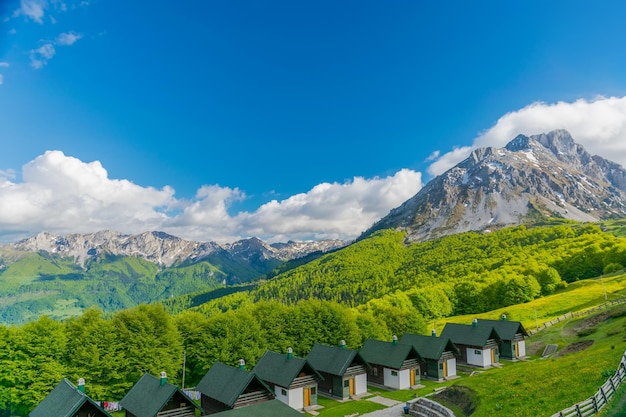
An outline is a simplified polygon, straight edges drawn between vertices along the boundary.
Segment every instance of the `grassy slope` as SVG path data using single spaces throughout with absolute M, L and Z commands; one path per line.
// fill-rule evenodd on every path
M 433 395 L 435 388 L 451 385 L 460 385 L 474 390 L 477 407 L 471 417 L 479 417 L 499 415 L 514 416 L 549 416 L 593 395 L 606 380 L 601 371 L 615 369 L 626 349 L 626 315 L 597 322 L 596 317 L 604 311 L 578 318 L 569 319 L 541 331 L 527 339 L 528 360 L 517 362 L 502 361 L 503 367 L 480 371 L 474 377 L 460 371 L 460 378 L 442 383 L 422 380 L 423 388 L 390 392 L 377 390 L 376 394 L 401 401 L 406 401 L 418 396 Z M 576 282 L 561 292 L 552 296 L 480 315 L 449 317 L 444 321 L 464 323 L 474 317 L 497 318 L 505 311 L 511 319 L 522 321 L 527 328 L 533 328 L 535 323 L 534 313 L 535 307 L 543 319 L 540 324 L 568 312 L 582 311 L 604 303 L 604 289 L 599 279 Z M 547 343 L 560 345 L 557 354 L 574 342 L 593 340 L 593 344 L 584 350 L 546 359 L 539 358 Z M 626 296 L 626 273 L 605 278 L 605 286 L 609 300 Z M 368 412 L 369 405 L 358 404 L 365 401 L 356 401 L 341 404 L 340 413 L 347 414 Z M 328 401 L 333 406 L 320 410 L 320 417 L 332 417 L 336 415 L 334 402 Z M 606 311 L 626 312 L 626 306 L 622 305 Z M 591 327 L 596 330 L 580 337 L 579 332 Z M 462 416 L 459 408 L 452 406 L 458 417 Z

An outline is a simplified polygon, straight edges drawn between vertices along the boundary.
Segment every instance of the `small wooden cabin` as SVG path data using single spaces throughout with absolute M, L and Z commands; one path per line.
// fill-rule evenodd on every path
M 199 407 L 181 390 L 177 387 L 167 382 L 166 373 L 162 372 L 159 379 L 146 372 L 119 403 L 125 411 L 125 417 L 195 417 L 196 411 Z
M 456 376 L 456 357 L 460 355 L 460 350 L 450 339 L 439 337 L 434 333 L 430 336 L 408 333 L 403 335 L 400 343 L 412 345 L 424 360 L 422 368 L 422 374 L 427 378 L 439 381 L 451 378 Z
M 245 363 L 241 359 L 239 369 L 216 361 L 198 384 L 195 389 L 201 393 L 201 405 L 204 415 L 208 415 L 267 401 L 274 399 L 274 395 L 272 389 L 256 375 L 245 370 Z
M 80 379 L 77 387 L 73 385 L 70 381 L 64 378 L 55 387 L 29 414 L 30 417 L 111 417 L 111 415 L 103 409 L 84 392 L 84 380 Z
M 420 383 L 420 363 L 423 359 L 412 345 L 399 343 L 395 335 L 391 342 L 368 339 L 360 351 L 361 355 L 372 368 L 368 373 L 368 382 L 371 384 L 385 387 L 393 389 L 407 389 Z
M 499 344 L 501 339 L 499 335 L 492 326 L 479 326 L 478 322 L 475 318 L 472 325 L 459 324 L 455 323 L 446 323 L 441 335 L 442 338 L 450 339 L 462 352 L 458 362 L 485 368 L 493 366 L 499 362 Z
M 313 367 L 320 372 L 324 379 L 318 383 L 320 396 L 321 395 L 342 399 L 345 399 L 367 393 L 367 371 L 371 368 L 358 351 L 346 348 L 345 341 L 342 341 L 340 346 L 331 346 L 319 344 L 315 344 L 312 348 L 307 358 Z
M 492 326 L 501 338 L 499 345 L 500 357 L 509 360 L 515 360 L 526 356 L 525 339 L 529 335 L 525 329 L 519 321 L 510 321 L 506 320 L 506 316 L 503 315 L 501 320 L 497 320 L 477 319 L 479 326 Z
M 297 410 L 301 410 L 311 406 L 317 405 L 318 387 L 318 381 L 323 380 L 323 376 L 304 358 L 294 357 L 293 352 L 289 347 L 287 354 L 283 354 L 271 351 L 267 351 L 259 360 L 252 372 L 256 375 L 273 389 L 276 398 Z

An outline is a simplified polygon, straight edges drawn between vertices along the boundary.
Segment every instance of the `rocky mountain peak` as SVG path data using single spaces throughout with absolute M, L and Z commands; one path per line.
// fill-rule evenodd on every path
M 432 180 L 413 197 L 391 212 L 365 232 L 363 236 L 381 228 L 394 228 L 408 231 L 408 240 L 422 240 L 472 230 L 485 230 L 524 223 L 537 216 L 558 217 L 581 221 L 593 221 L 626 215 L 626 169 L 598 156 L 592 156 L 564 130 L 557 130 L 543 134 L 530 136 L 518 135 L 503 148 L 497 149 L 492 147 L 475 149 L 464 161 Z

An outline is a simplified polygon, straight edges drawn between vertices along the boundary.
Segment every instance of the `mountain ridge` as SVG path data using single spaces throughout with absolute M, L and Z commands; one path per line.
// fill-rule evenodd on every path
M 314 252 L 324 252 L 345 246 L 347 242 L 338 240 L 329 240 L 300 242 L 290 241 L 286 243 L 269 244 L 255 237 L 241 240 L 228 244 L 220 244 L 213 242 L 190 241 L 159 231 L 149 231 L 138 234 L 124 234 L 116 231 L 105 230 L 92 233 L 57 235 L 46 231 L 14 243 L 0 245 L 0 249 L 4 247 L 23 252 L 33 252 L 44 251 L 66 257 L 74 258 L 76 263 L 84 267 L 87 261 L 95 259 L 104 254 L 139 257 L 161 266 L 168 267 L 186 262 L 197 262 L 211 255 L 223 254 L 243 262 L 277 260 L 282 262 L 302 257 Z
M 487 147 L 474 149 L 466 159 L 429 182 L 415 195 L 381 219 L 361 235 L 361 239 L 380 229 L 390 228 L 407 231 L 407 241 L 419 241 L 467 231 L 487 231 L 495 228 L 526 223 L 541 218 L 559 218 L 587 222 L 592 222 L 626 216 L 626 170 L 618 164 L 589 153 L 564 130 L 557 130 L 543 134 L 530 136 L 518 135 L 503 148 Z

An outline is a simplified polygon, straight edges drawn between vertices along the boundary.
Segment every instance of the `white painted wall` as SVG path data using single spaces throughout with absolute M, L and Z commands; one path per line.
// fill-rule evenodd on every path
M 285 388 L 279 386 L 275 386 L 274 389 L 276 398 L 284 403 L 297 410 L 303 409 L 304 405 L 303 391 L 302 388 L 289 390 Z M 283 389 L 288 393 L 285 395 L 281 394 Z
M 289 401 L 288 404 L 291 407 L 297 410 L 300 410 L 304 408 L 304 392 L 302 388 L 295 388 L 297 389 L 288 390 Z
M 448 377 L 456 376 L 457 375 L 456 366 L 456 358 L 452 358 L 447 360 L 447 369 Z
M 389 387 L 392 388 L 400 389 L 400 373 L 397 371 L 387 368 L 383 368 L 384 376 L 384 385 Z M 392 375 L 393 371 L 397 372 L 397 375 Z
M 367 393 L 367 374 L 361 374 L 355 376 L 355 395 L 358 395 Z
M 411 387 L 410 376 L 410 371 L 411 370 L 407 369 L 405 370 L 399 371 L 399 385 L 400 383 L 399 389 L 407 389 Z
M 466 348 L 467 356 L 467 360 L 468 364 L 482 367 L 486 367 L 492 365 L 491 358 L 491 349 L 483 349 L 485 350 L 470 348 Z M 479 352 L 481 353 L 474 353 Z

